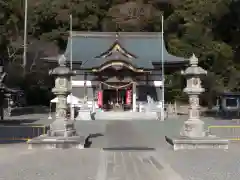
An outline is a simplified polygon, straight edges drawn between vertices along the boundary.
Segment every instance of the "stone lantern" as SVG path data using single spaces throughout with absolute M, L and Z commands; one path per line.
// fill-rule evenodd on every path
M 228 140 L 218 138 L 214 136 L 206 134 L 204 127 L 204 122 L 200 118 L 200 114 L 199 95 L 206 90 L 201 86 L 201 76 L 207 74 L 207 71 L 202 68 L 198 66 L 198 59 L 194 54 L 190 59 L 190 66 L 186 70 L 181 73 L 186 76 L 187 82 L 186 88 L 184 88 L 184 92 L 188 95 L 189 99 L 189 114 L 188 118 L 184 123 L 183 127 L 180 133 L 180 137 L 172 138 L 166 137 L 167 142 L 174 146 L 174 150 L 183 149 L 209 148 L 217 148 L 228 149 Z
M 49 74 L 55 77 L 55 86 L 52 90 L 52 91 L 56 96 L 58 100 L 56 104 L 56 119 L 52 125 L 51 123 L 51 128 L 50 130 L 51 136 L 63 136 L 67 137 L 75 135 L 74 122 L 72 119 L 68 119 L 67 116 L 67 112 L 68 106 L 67 101 L 67 97 L 71 92 L 71 76 L 75 75 L 75 72 L 66 67 L 66 61 L 65 56 L 61 56 L 59 60 L 59 67 L 56 68 L 49 72 Z
M 185 121 L 184 127 L 182 132 L 181 133 L 182 136 L 195 137 L 203 137 L 205 136 L 204 127 L 204 123 L 200 118 L 200 114 L 199 95 L 205 91 L 205 90 L 201 85 L 201 81 L 200 77 L 207 74 L 207 71 L 198 66 L 198 60 L 194 54 L 190 59 L 190 66 L 186 70 L 181 73 L 186 76 L 187 82 L 186 89 L 185 87 L 184 92 L 188 95 L 189 99 L 189 117 L 187 121 Z
M 85 140 L 84 136 L 78 136 L 74 127 L 74 120 L 67 118 L 67 112 L 68 106 L 67 101 L 67 97 L 71 92 L 71 76 L 75 75 L 75 72 L 70 69 L 71 68 L 66 67 L 66 59 L 63 54 L 59 59 L 59 66 L 48 73 L 55 77 L 55 87 L 51 90 L 57 97 L 55 121 L 50 125 L 50 129 L 46 135 L 42 135 L 29 141 L 28 142 L 30 148 L 37 146 L 45 146 L 48 148 L 67 148 L 72 147 L 83 148 Z

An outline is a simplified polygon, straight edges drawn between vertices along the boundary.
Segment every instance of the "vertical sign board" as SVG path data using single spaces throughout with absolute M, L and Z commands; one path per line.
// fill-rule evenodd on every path
M 102 108 L 103 102 L 103 93 L 104 92 L 100 91 L 98 93 L 98 107 L 101 108 Z
M 129 105 L 132 103 L 132 90 L 127 90 L 126 93 L 126 104 Z

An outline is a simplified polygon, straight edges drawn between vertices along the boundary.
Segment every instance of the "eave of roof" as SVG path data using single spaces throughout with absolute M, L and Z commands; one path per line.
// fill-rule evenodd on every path
M 65 57 L 66 55 L 68 61 L 70 61 L 70 54 L 72 51 L 72 58 L 73 56 L 72 63 L 78 63 L 82 62 L 82 69 L 85 65 L 92 66 L 88 63 L 96 63 L 93 61 L 97 61 L 101 58 L 95 58 L 107 51 L 112 46 L 118 42 L 124 50 L 136 56 L 135 63 L 142 61 L 150 61 L 144 64 L 156 64 L 161 63 L 161 59 L 162 57 L 161 53 L 162 45 L 164 46 L 163 49 L 164 64 L 186 64 L 188 61 L 188 59 L 177 57 L 168 53 L 166 49 L 165 44 L 161 44 L 162 40 L 162 34 L 158 32 L 98 32 L 72 32 L 72 39 L 73 45 L 71 51 L 70 41 L 70 37 L 68 40 L 68 44 L 65 53 Z M 53 60 L 57 60 L 57 58 L 46 58 L 44 59 Z
M 72 34 L 73 38 L 74 36 L 87 37 L 101 38 L 112 37 L 114 38 L 119 37 L 123 37 L 121 36 L 128 37 L 132 37 L 134 38 L 139 37 L 160 38 L 158 37 L 163 35 L 162 34 L 161 32 L 102 32 L 84 31 L 73 31 Z

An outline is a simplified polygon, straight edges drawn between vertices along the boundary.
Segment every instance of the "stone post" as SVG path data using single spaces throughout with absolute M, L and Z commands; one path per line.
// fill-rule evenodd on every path
M 190 66 L 186 70 L 181 73 L 186 76 L 187 80 L 187 84 L 184 92 L 188 94 L 189 100 L 189 116 L 185 121 L 182 129 L 180 132 L 180 137 L 166 137 L 166 141 L 173 146 L 174 150 L 185 149 L 195 149 L 199 148 L 204 149 L 208 148 L 221 149 L 228 149 L 228 140 L 218 138 L 218 137 L 206 134 L 204 128 L 204 122 L 200 118 L 200 114 L 199 95 L 204 92 L 205 89 L 201 87 L 201 81 L 200 77 L 207 74 L 207 71 L 198 66 L 198 58 L 194 54 L 190 59 Z

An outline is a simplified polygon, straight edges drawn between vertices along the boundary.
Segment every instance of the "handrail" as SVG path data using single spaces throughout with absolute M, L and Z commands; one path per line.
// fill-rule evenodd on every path
M 35 137 L 37 137 L 43 134 L 46 134 L 46 128 L 48 128 L 48 126 L 22 126 L 10 125 L 8 126 L 0 126 L 0 128 L 31 128 L 30 133 L 26 134 L 24 138 L 24 135 L 22 138 L 21 135 L 22 134 L 17 135 L 13 133 L 12 137 L 0 137 L 0 144 L 2 140 L 11 141 L 17 140 L 22 141 L 27 141 Z M 20 136 L 20 137 L 16 137 L 19 136 Z
M 211 129 L 218 129 L 216 128 L 221 129 L 219 128 L 225 129 L 229 128 L 230 129 L 235 129 L 240 128 L 240 125 L 212 125 L 208 126 L 208 132 L 212 133 L 211 132 Z M 225 137 L 226 136 L 229 136 L 226 138 L 232 141 L 239 141 L 240 139 L 240 131 L 239 134 L 233 134 L 236 133 L 237 132 L 229 132 L 232 133 L 230 136 L 229 135 L 228 133 L 225 133 Z

